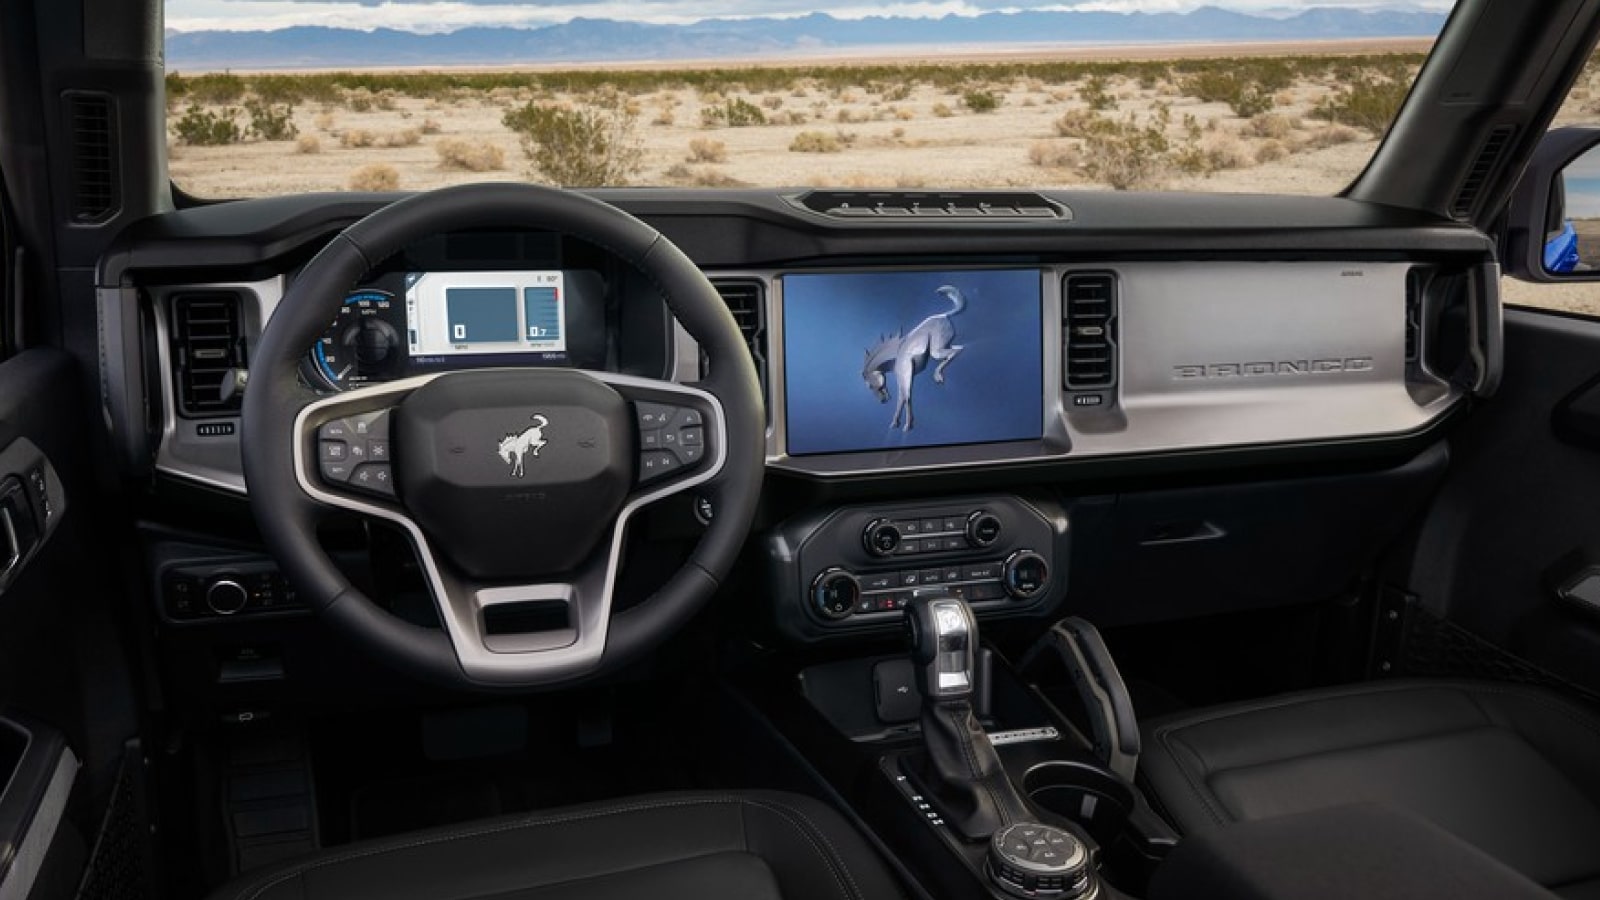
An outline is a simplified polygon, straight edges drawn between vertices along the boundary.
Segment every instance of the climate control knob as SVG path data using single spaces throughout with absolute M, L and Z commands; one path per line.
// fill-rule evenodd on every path
M 830 620 L 838 620 L 849 617 L 861 595 L 860 583 L 849 571 L 835 567 L 824 570 L 814 580 L 810 591 L 813 608 L 823 617 Z
M 209 609 L 216 614 L 226 616 L 236 614 L 244 609 L 249 599 L 248 591 L 237 582 L 229 578 L 219 578 L 208 586 L 205 595 L 205 601 Z
M 1001 577 L 1004 588 L 1011 597 L 1018 599 L 1030 599 L 1039 595 L 1048 587 L 1050 576 L 1050 568 L 1048 562 L 1039 554 L 1031 550 L 1019 550 L 1007 558 L 1003 564 Z
M 900 545 L 902 536 L 899 527 L 889 520 L 879 518 L 869 523 L 863 532 L 863 546 L 868 554 L 875 557 L 887 557 L 892 555 Z
M 985 510 L 979 510 L 972 513 L 968 518 L 966 529 L 966 536 L 968 541 L 972 546 L 982 548 L 991 546 L 1000 538 L 1003 528 L 1001 521 L 997 516 Z

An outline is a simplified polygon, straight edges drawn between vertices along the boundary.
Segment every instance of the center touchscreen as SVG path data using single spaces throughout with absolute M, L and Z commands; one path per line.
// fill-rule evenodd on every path
M 1042 436 L 1041 276 L 1037 270 L 915 271 L 787 275 L 782 282 L 787 452 L 793 455 L 880 450 L 1035 439 Z
M 409 349 L 412 357 L 441 357 L 480 354 L 541 354 L 548 358 L 565 357 L 567 348 L 564 272 L 557 271 L 411 273 L 406 276 L 405 302 Z

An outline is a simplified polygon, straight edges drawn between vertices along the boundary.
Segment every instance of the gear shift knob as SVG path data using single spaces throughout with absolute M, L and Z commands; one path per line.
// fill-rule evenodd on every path
M 906 621 L 912 659 L 918 688 L 927 702 L 965 702 L 971 698 L 974 688 L 975 650 L 978 643 L 977 623 L 970 607 L 962 600 L 951 597 L 919 598 L 911 601 L 907 608 Z

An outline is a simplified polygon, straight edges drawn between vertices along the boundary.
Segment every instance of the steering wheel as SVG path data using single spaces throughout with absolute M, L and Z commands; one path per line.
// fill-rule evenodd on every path
M 733 317 L 701 271 L 661 234 L 621 210 L 583 195 L 530 185 L 474 184 L 419 194 L 384 207 L 343 230 L 305 266 L 273 314 L 256 349 L 242 413 L 243 470 L 263 539 L 293 585 L 323 619 L 404 670 L 446 685 L 485 688 L 533 687 L 574 681 L 622 666 L 665 640 L 710 598 L 731 569 L 752 524 L 763 475 L 764 406 L 755 367 Z M 709 358 L 709 376 L 693 386 L 604 372 L 541 368 L 500 368 L 423 375 L 322 398 L 303 385 L 297 371 L 302 357 L 336 316 L 344 296 L 372 267 L 421 238 L 472 228 L 537 228 L 582 238 L 630 264 L 654 283 L 678 320 Z M 351 511 L 394 522 L 411 538 L 443 629 L 419 627 L 386 613 L 343 575 L 317 540 L 317 525 L 334 511 Z M 613 613 L 614 594 L 628 520 L 647 505 L 690 489 L 712 501 L 715 515 L 685 565 L 642 604 Z

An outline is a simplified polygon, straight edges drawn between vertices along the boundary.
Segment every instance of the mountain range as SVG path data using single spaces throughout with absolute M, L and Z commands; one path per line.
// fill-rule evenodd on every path
M 1444 12 L 1315 8 L 1287 16 L 1255 15 L 1205 6 L 1187 13 L 1123 13 L 1068 11 L 995 12 L 975 16 L 838 18 L 820 13 L 792 18 L 708 19 L 683 26 L 585 18 L 538 28 L 484 27 L 426 34 L 390 29 L 363 30 L 310 26 L 261 31 L 169 31 L 166 41 L 167 69 L 179 71 L 256 68 L 333 68 L 381 66 L 506 65 L 557 62 L 739 58 L 816 54 L 872 47 L 950 47 L 1056 43 L 1071 45 L 1292 41 L 1436 36 L 1443 27 Z

